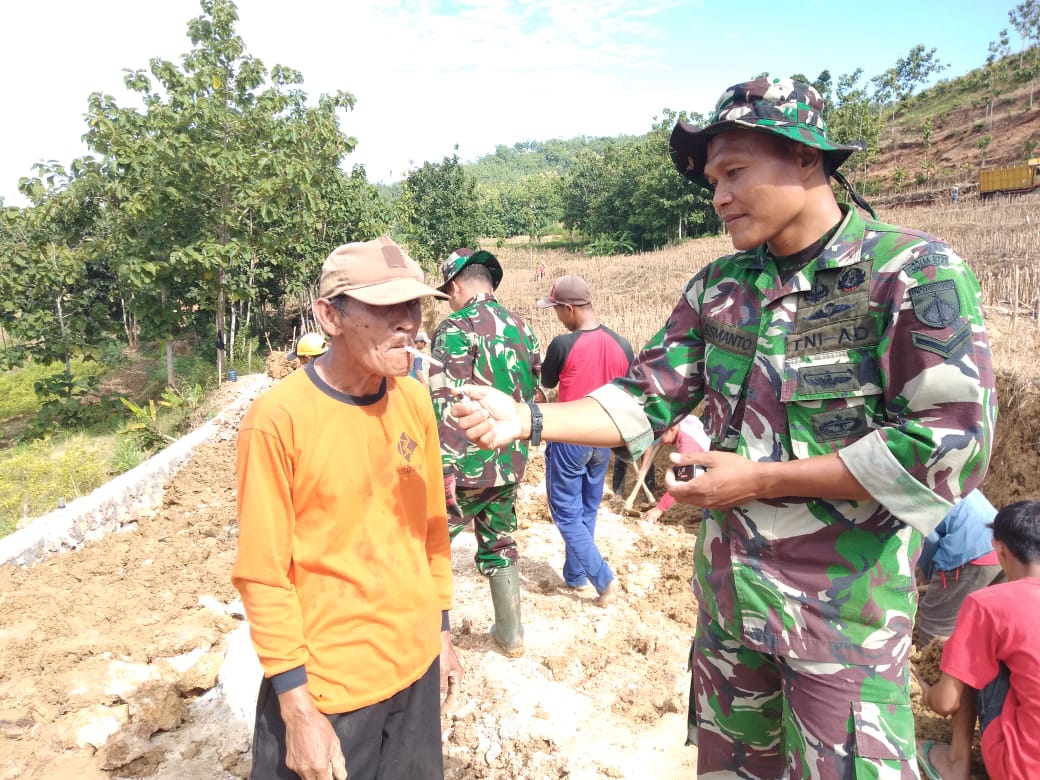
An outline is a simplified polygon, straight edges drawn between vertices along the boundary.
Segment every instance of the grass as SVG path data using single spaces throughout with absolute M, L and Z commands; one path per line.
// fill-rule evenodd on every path
M 5 475 L 0 485 L 0 537 L 12 532 L 24 521 L 56 509 L 60 498 L 68 501 L 90 492 L 114 476 L 134 468 L 150 456 L 140 438 L 125 430 L 132 421 L 128 412 L 113 415 L 91 427 L 72 433 L 60 432 L 48 439 L 14 444 L 40 405 L 32 384 L 47 376 L 63 370 L 63 366 L 41 366 L 30 362 L 25 367 L 0 374 L 0 428 L 10 446 L 0 448 L 0 474 Z M 162 352 L 136 353 L 132 359 L 109 360 L 102 363 L 74 361 L 71 369 L 76 376 L 97 375 L 101 378 L 101 392 L 107 395 L 126 396 L 147 407 L 147 398 L 157 398 L 165 385 L 165 361 Z M 211 362 L 195 354 L 175 357 L 175 369 L 179 386 L 187 399 L 197 385 L 205 391 L 217 387 Z M 176 438 L 198 414 L 197 408 L 205 399 L 199 398 L 176 408 L 161 407 L 155 427 L 156 433 Z
M 0 473 L 4 473 L 4 480 L 0 484 L 0 536 L 10 533 L 26 518 L 33 518 L 58 508 L 59 498 L 68 501 L 89 493 L 110 479 L 112 475 L 108 466 L 116 447 L 115 436 L 94 436 L 76 434 L 60 440 L 37 441 L 0 451 Z

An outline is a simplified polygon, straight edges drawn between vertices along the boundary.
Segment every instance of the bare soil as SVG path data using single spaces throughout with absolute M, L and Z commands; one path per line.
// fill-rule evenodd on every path
M 162 510 L 130 532 L 112 535 L 30 568 L 0 568 L 0 780 L 147 777 L 210 780 L 247 776 L 249 719 L 234 716 L 210 694 L 241 618 L 221 608 L 237 598 L 228 578 L 236 551 L 234 464 L 236 421 L 232 420 L 167 486 Z M 456 595 L 452 632 L 466 673 L 455 711 L 443 717 L 448 778 L 629 778 L 693 776 L 696 748 L 684 747 L 689 681 L 686 665 L 696 612 L 689 584 L 698 514 L 694 507 L 675 506 L 655 526 L 622 513 L 622 497 L 605 497 L 597 537 L 623 586 L 619 598 L 604 610 L 593 605 L 594 591 L 566 589 L 560 574 L 564 549 L 545 505 L 542 460 L 533 457 L 519 503 L 522 592 L 527 654 L 511 661 L 494 650 L 487 634 L 493 615 L 486 581 L 475 573 L 473 535 L 460 536 L 453 549 Z M 1002 374 L 998 444 L 986 489 L 994 504 L 1040 494 L 1040 413 L 1034 378 L 1020 374 Z M 918 737 L 945 741 L 950 737 L 947 721 L 922 709 L 915 691 Z M 247 383 L 225 383 L 216 401 L 227 400 Z M 936 660 L 916 653 L 913 663 L 923 671 Z M 245 673 L 247 699 L 258 680 L 238 661 Z M 998 316 L 990 321 L 996 342 L 1004 343 Z M 658 485 L 663 484 L 664 452 L 657 457 Z M 235 684 L 225 666 L 224 687 Z M 272 374 L 284 365 L 273 358 Z

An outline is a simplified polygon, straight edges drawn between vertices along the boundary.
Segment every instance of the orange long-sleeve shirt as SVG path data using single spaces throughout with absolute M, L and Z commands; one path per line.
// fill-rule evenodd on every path
M 425 387 L 409 379 L 387 379 L 384 392 L 361 398 L 344 395 L 327 386 L 308 365 L 256 399 L 244 418 L 239 432 L 237 461 L 239 548 L 232 579 L 243 600 L 253 643 L 267 677 L 305 666 L 309 693 L 318 709 L 328 714 L 346 712 L 384 700 L 419 679 L 440 652 L 441 611 L 450 609 L 452 596 L 450 555 L 436 419 Z

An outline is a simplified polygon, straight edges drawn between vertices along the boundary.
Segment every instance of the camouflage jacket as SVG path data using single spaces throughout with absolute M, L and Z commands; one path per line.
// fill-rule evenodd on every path
M 638 355 L 629 375 L 593 392 L 635 453 L 704 399 L 703 423 L 716 448 L 759 461 L 783 461 L 835 452 L 874 500 L 852 501 L 795 498 L 752 502 L 728 511 L 706 511 L 696 545 L 694 587 L 701 609 L 754 649 L 801 659 L 869 665 L 907 657 L 916 606 L 914 567 L 925 534 L 938 524 L 957 500 L 981 483 L 987 468 L 996 413 L 995 386 L 977 279 L 950 247 L 926 234 L 865 220 L 851 210 L 824 249 L 785 281 L 765 247 L 717 259 L 694 276 L 664 327 Z
M 477 295 L 439 324 L 432 339 L 432 355 L 444 364 L 443 368 L 430 365 L 430 389 L 438 419 L 444 471 L 454 470 L 458 487 L 477 488 L 517 483 L 523 477 L 528 451 L 526 442 L 517 442 L 505 448 L 488 451 L 469 443 L 450 413 L 450 407 L 457 401 L 450 389 L 465 384 L 489 385 L 510 394 L 518 401 L 532 401 L 540 372 L 541 360 L 537 338 L 526 323 L 499 303 L 490 292 Z

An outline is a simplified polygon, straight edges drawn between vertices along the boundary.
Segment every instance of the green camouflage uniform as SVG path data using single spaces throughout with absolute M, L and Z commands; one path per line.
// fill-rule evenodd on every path
M 431 365 L 430 388 L 439 422 L 444 474 L 455 473 L 456 493 L 463 517 L 448 517 L 452 540 L 473 518 L 478 541 L 477 568 L 483 575 L 506 567 L 517 560 L 516 544 L 510 535 L 516 530 L 515 502 L 516 486 L 523 477 L 528 451 L 526 442 L 517 442 L 498 450 L 483 450 L 468 441 L 449 411 L 457 399 L 450 390 L 465 384 L 490 385 L 509 394 L 518 401 L 532 401 L 539 375 L 541 360 L 537 338 L 525 322 L 499 303 L 491 293 L 480 293 L 440 323 L 433 337 L 432 354 L 444 367 Z
M 844 220 L 821 252 L 799 269 L 780 269 L 765 247 L 716 259 L 692 279 L 665 326 L 639 354 L 629 375 L 591 394 L 606 408 L 636 458 L 658 436 L 705 400 L 702 420 L 716 450 L 733 452 L 754 461 L 785 461 L 836 452 L 873 499 L 858 501 L 787 498 L 705 512 L 696 545 L 694 586 L 700 613 L 692 661 L 691 722 L 695 716 L 701 776 L 740 771 L 740 777 L 917 777 L 913 723 L 909 699 L 908 660 L 917 596 L 913 571 L 923 539 L 959 499 L 980 484 L 987 468 L 996 413 L 995 386 L 977 279 L 950 247 L 925 234 L 868 220 L 844 207 Z

